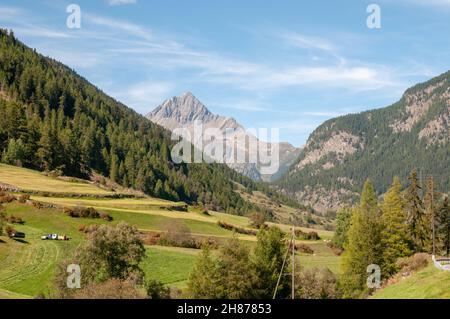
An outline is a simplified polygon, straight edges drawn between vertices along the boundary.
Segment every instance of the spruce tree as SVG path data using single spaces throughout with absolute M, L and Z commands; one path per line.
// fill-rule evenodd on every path
M 398 269 L 396 265 L 396 260 L 401 257 L 409 256 L 411 254 L 409 237 L 408 237 L 406 220 L 405 203 L 401 193 L 402 189 L 401 183 L 398 177 L 395 177 L 393 183 L 385 195 L 381 206 L 382 214 L 381 218 L 382 228 L 382 233 L 383 265 L 382 270 L 385 275 L 389 276 L 395 273 Z
M 345 207 L 338 211 L 336 219 L 336 227 L 334 235 L 332 240 L 333 244 L 340 248 L 344 248 L 344 247 L 348 242 L 348 230 L 350 226 L 351 217 L 353 213 L 353 208 Z
M 215 299 L 224 298 L 224 294 L 222 286 L 220 284 L 220 271 L 218 262 L 211 254 L 209 246 L 204 246 L 201 253 L 196 262 L 193 269 L 190 274 L 188 284 L 188 292 L 191 298 L 198 299 Z
M 370 291 L 366 285 L 368 276 L 367 267 L 372 264 L 382 266 L 381 228 L 379 219 L 380 215 L 377 203 L 377 197 L 371 181 L 367 180 L 364 185 L 361 197 L 361 203 L 354 212 L 352 216 L 348 233 L 348 244 L 344 247 L 345 251 L 343 255 L 343 265 L 342 285 L 345 298 L 354 298 L 363 296 Z
M 421 187 L 417 177 L 417 173 L 414 169 L 409 176 L 410 185 L 406 190 L 405 198 L 406 200 L 406 205 L 408 228 L 409 234 L 413 242 L 413 249 L 417 252 L 421 252 L 425 250 L 427 235 L 425 230 L 426 218 L 425 214 L 422 200 L 419 193 L 421 191 Z
M 256 278 L 255 284 L 252 289 L 254 298 L 271 299 L 273 296 L 286 252 L 287 246 L 285 235 L 278 227 L 272 227 L 267 230 L 265 229 L 259 229 L 257 236 L 257 243 L 251 259 Z M 286 276 L 282 276 L 277 292 L 277 298 L 287 298 L 290 294 L 290 279 Z M 286 260 L 287 266 L 289 263 L 289 259 Z
M 450 207 L 449 198 L 450 197 L 446 196 L 438 210 L 437 236 L 441 244 L 442 253 L 446 254 L 447 257 L 450 256 Z
M 425 237 L 425 241 L 424 247 L 425 251 L 435 254 L 435 250 L 433 247 L 433 241 L 435 241 L 436 234 L 437 212 L 436 213 L 437 205 L 437 199 L 439 198 L 439 194 L 435 190 L 434 182 L 434 178 L 431 176 L 427 178 L 426 185 L 426 191 L 424 197 L 425 217 L 423 226 Z

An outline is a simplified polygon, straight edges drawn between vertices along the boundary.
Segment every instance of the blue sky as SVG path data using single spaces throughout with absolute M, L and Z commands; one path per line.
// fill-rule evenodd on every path
M 336 1 L 322 0 L 248 1 L 178 0 L 153 1 L 135 0 L 60 1 L 56 0 L 38 1 L 3 0 L 0 4 L 0 26 L 13 29 L 20 40 L 39 51 L 68 65 L 106 92 L 142 114 L 146 114 L 167 98 L 190 90 L 213 112 L 233 117 L 248 128 L 279 127 L 281 139 L 298 146 L 303 145 L 311 132 L 325 120 L 343 114 L 386 106 L 399 99 L 405 88 L 449 70 L 450 52 L 450 0 L 388 0 L 370 1 L 348 0 Z M 381 29 L 369 29 L 366 24 L 368 4 L 377 3 L 381 9 Z M 81 7 L 81 29 L 68 29 L 66 8 L 73 2 Z

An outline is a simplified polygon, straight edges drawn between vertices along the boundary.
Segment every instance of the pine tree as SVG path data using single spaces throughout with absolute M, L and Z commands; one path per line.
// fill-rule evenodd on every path
M 25 154 L 26 156 L 26 150 L 24 145 L 21 139 L 16 140 L 14 139 L 10 139 L 8 145 L 7 150 L 6 148 L 2 157 L 2 161 L 8 164 L 11 164 L 17 166 L 22 166 L 22 165 L 26 159 Z
M 236 237 L 234 237 L 228 241 L 219 249 L 219 261 L 221 285 L 224 289 L 225 298 L 230 299 L 249 299 L 253 294 L 252 288 L 255 280 L 254 273 L 252 270 L 252 265 L 249 258 L 250 253 L 249 248 Z
M 361 203 L 353 213 L 348 234 L 348 244 L 344 247 L 345 251 L 343 255 L 343 267 L 342 284 L 344 292 L 344 296 L 348 298 L 363 297 L 369 290 L 366 285 L 368 273 L 367 272 L 367 267 L 372 264 L 381 265 L 382 261 L 381 236 L 381 226 L 379 220 L 379 211 L 377 203 L 377 198 L 371 181 L 367 180 L 364 185 L 361 197 Z
M 336 227 L 334 235 L 332 240 L 333 244 L 340 248 L 344 248 L 348 243 L 348 230 L 350 226 L 351 217 L 353 213 L 353 208 L 346 207 L 338 211 L 336 219 Z
M 119 160 L 118 157 L 113 151 L 111 155 L 110 175 L 110 179 L 114 182 L 118 182 L 119 174 L 119 162 L 118 164 Z
M 433 247 L 433 241 L 436 234 L 436 226 L 437 220 L 436 203 L 439 196 L 435 189 L 434 182 L 434 178 L 431 176 L 427 178 L 426 185 L 426 191 L 424 197 L 425 216 L 424 223 L 423 227 L 425 236 L 424 246 L 425 250 L 435 255 L 435 251 Z
M 414 251 L 419 252 L 424 251 L 427 238 L 427 235 L 425 230 L 426 218 L 424 211 L 423 203 L 421 198 L 419 194 L 421 187 L 417 177 L 417 172 L 413 169 L 409 177 L 410 184 L 406 191 L 405 197 L 406 201 L 406 206 L 409 235 L 412 238 Z
M 395 177 L 393 183 L 385 195 L 381 206 L 382 214 L 381 218 L 382 228 L 383 265 L 382 269 L 384 274 L 388 276 L 393 274 L 397 271 L 396 260 L 401 257 L 409 256 L 411 252 L 410 248 L 411 244 L 408 237 L 406 220 L 405 203 L 401 193 L 402 189 L 401 183 L 398 177 Z
M 437 230 L 437 237 L 441 243 L 442 252 L 446 254 L 446 256 L 450 256 L 450 207 L 449 198 L 450 197 L 446 196 L 439 208 L 437 213 L 438 217 Z
M 278 227 L 272 227 L 267 230 L 263 229 L 259 230 L 257 237 L 257 243 L 251 259 L 256 278 L 257 278 L 253 287 L 253 298 L 264 299 L 268 299 L 272 298 L 274 293 L 287 248 L 285 235 Z M 286 276 L 282 276 L 277 293 L 277 298 L 285 298 L 289 296 L 291 292 L 290 287 L 290 279 Z M 289 265 L 289 259 L 285 261 Z
M 210 249 L 208 246 L 204 246 L 201 253 L 196 262 L 193 269 L 190 274 L 188 284 L 188 291 L 191 298 L 198 299 L 217 299 L 224 298 L 223 288 L 220 284 L 220 271 L 218 262 L 211 255 Z

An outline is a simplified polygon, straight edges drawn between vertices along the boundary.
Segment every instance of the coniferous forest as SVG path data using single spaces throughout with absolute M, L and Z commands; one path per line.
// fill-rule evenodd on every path
M 28 48 L 15 38 L 13 33 L 6 30 L 0 30 L 1 43 L 0 51 L 0 150 L 3 162 L 44 171 L 56 171 L 69 176 L 85 177 L 93 172 L 97 172 L 123 186 L 133 188 L 154 196 L 176 201 L 197 202 L 211 208 L 233 214 L 243 214 L 260 209 L 245 201 L 234 191 L 233 181 L 239 182 L 250 189 L 262 189 L 275 198 L 280 197 L 263 184 L 259 185 L 221 164 L 174 164 L 170 157 L 171 141 L 169 132 L 151 122 L 119 102 L 109 97 L 67 67 L 56 61 L 45 57 Z

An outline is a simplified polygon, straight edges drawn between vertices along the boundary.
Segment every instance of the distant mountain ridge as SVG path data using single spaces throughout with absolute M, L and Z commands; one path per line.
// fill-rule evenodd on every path
M 246 132 L 246 129 L 233 118 L 221 116 L 210 112 L 205 105 L 200 102 L 191 92 L 187 92 L 178 97 L 175 96 L 165 101 L 146 116 L 152 121 L 172 131 L 181 127 L 186 128 L 192 133 L 195 121 L 202 123 L 203 129 L 213 128 L 217 128 L 224 132 L 228 129 L 227 133 L 232 138 L 243 138 L 256 139 L 257 143 L 266 144 L 270 144 L 260 141 L 253 135 Z M 274 175 L 265 175 L 261 174 L 260 166 L 255 163 L 231 163 L 229 166 L 239 172 L 255 180 L 260 180 L 271 181 L 281 176 L 295 160 L 299 153 L 299 149 L 288 143 L 278 143 L 280 155 L 280 168 Z M 249 152 L 249 148 L 245 148 L 246 153 Z
M 433 174 L 438 189 L 449 191 L 450 187 L 450 71 L 427 82 L 419 84 L 407 90 L 398 102 L 388 107 L 339 117 L 327 121 L 318 127 L 310 136 L 296 163 L 277 185 L 286 193 L 296 197 L 298 201 L 322 211 L 337 208 L 355 201 L 365 179 L 371 178 L 379 192 L 385 192 L 394 175 L 398 175 L 405 184 L 409 172 L 415 167 L 423 178 Z

